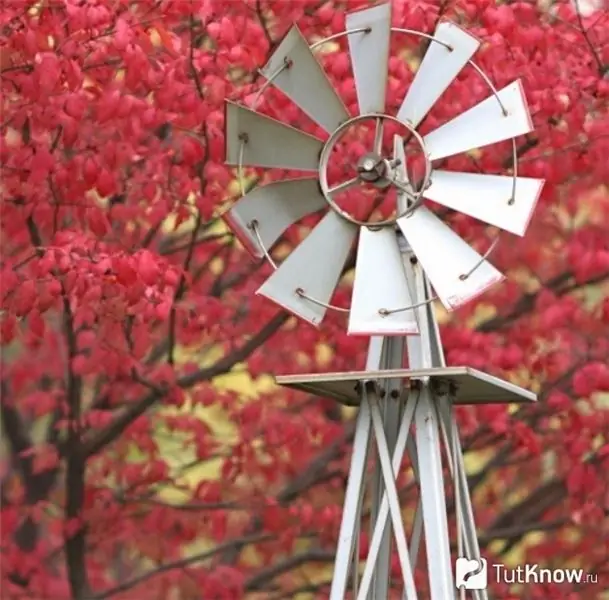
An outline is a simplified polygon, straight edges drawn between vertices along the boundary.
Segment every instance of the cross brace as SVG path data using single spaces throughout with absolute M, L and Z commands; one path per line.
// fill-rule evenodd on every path
M 436 318 L 430 303 L 431 293 L 427 279 L 410 252 L 406 250 L 404 265 L 419 325 L 419 335 L 406 337 L 371 337 L 365 371 L 276 377 L 278 383 L 359 407 L 330 595 L 330 600 L 344 600 L 351 586 L 351 597 L 357 600 L 387 600 L 392 597 L 414 600 L 424 597 L 417 593 L 414 577 L 422 536 L 425 542 L 430 600 L 449 600 L 456 596 L 465 599 L 465 589 L 457 590 L 454 582 L 446 505 L 442 447 L 452 486 L 456 516 L 457 555 L 471 559 L 480 559 L 480 553 L 460 441 L 453 406 L 460 404 L 533 402 L 535 395 L 509 383 L 466 367 L 446 367 Z M 414 481 L 420 491 L 409 539 L 406 533 L 397 484 L 405 452 L 409 455 Z M 377 450 L 371 479 L 370 532 L 368 555 L 362 565 L 359 550 L 360 530 L 364 509 L 364 494 L 372 436 Z M 395 597 L 391 586 L 392 536 L 401 572 L 402 593 Z M 489 600 L 485 590 L 471 590 L 474 600 Z M 404 369 L 405 354 L 408 360 L 408 369 Z

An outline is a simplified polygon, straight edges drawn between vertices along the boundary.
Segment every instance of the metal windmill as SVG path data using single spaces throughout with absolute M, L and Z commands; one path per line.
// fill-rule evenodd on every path
M 402 575 L 404 599 L 418 599 L 413 574 L 422 535 L 425 541 L 431 600 L 446 600 L 455 596 L 442 463 L 442 445 L 454 492 L 458 556 L 479 560 L 479 549 L 453 406 L 461 404 L 534 402 L 535 394 L 468 367 L 446 367 L 432 302 L 437 298 L 449 311 L 471 300 L 504 277 L 487 259 L 495 244 L 482 256 L 423 204 L 425 198 L 518 236 L 524 235 L 544 181 L 517 176 L 515 137 L 531 132 L 532 124 L 519 80 L 498 91 L 472 59 L 481 42 L 451 22 L 440 23 L 433 35 L 391 27 L 391 5 L 387 3 L 347 14 L 345 31 L 310 45 L 293 25 L 261 71 L 267 80 L 257 97 L 273 84 L 329 134 L 326 142 L 236 103 L 226 102 L 226 163 L 238 166 L 241 180 L 243 165 L 315 172 L 314 176 L 271 183 L 248 192 L 226 213 L 226 220 L 246 248 L 257 257 L 266 257 L 275 270 L 257 292 L 309 323 L 319 326 L 328 310 L 343 310 L 330 303 L 353 245 L 358 237 L 353 293 L 348 316 L 348 333 L 370 337 L 368 360 L 364 371 L 276 377 L 280 384 L 359 407 L 330 598 L 342 600 L 351 584 L 353 597 L 362 600 L 387 600 L 389 593 L 392 530 Z M 429 47 L 395 117 L 384 113 L 391 32 L 427 38 Z M 416 128 L 464 67 L 474 68 L 489 88 L 490 97 L 423 137 Z M 342 36 L 347 36 L 360 114 L 352 119 L 315 57 L 314 48 Z M 515 157 L 511 175 L 503 176 L 443 171 L 434 167 L 437 160 L 510 139 Z M 331 187 L 327 180 L 332 151 L 348 129 L 366 120 L 375 122 L 374 146 L 357 160 L 357 176 Z M 382 190 L 397 189 L 397 204 L 393 218 L 372 224 L 358 220 L 338 205 L 337 196 L 364 181 Z M 404 453 L 408 452 L 419 491 L 418 505 L 408 545 L 396 484 Z M 292 224 L 326 207 L 326 214 L 300 245 L 278 267 L 268 252 Z M 378 452 L 372 479 L 370 547 L 365 564 L 360 565 L 358 543 L 370 442 L 373 431 Z M 403 136 L 417 140 L 425 156 L 424 174 L 420 182 L 410 182 Z M 383 155 L 383 129 L 387 122 L 398 123 L 405 135 L 395 135 L 391 155 Z M 484 589 L 472 591 L 476 599 L 488 598 Z

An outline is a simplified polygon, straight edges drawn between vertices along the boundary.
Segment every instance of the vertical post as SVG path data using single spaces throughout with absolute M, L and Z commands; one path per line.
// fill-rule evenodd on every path
M 360 522 L 363 491 L 372 423 L 370 413 L 370 409 L 366 396 L 362 391 L 361 402 L 356 422 L 351 461 L 335 560 L 334 572 L 330 594 L 330 600 L 344 600 L 347 587 L 350 564 L 355 571 L 356 565 L 355 557 L 352 563 Z M 384 339 L 380 337 L 372 337 L 370 341 L 366 369 L 375 370 L 380 367 L 383 351 Z M 358 574 L 354 572 L 354 580 Z
M 389 380 L 383 390 L 384 396 L 381 402 L 383 413 L 383 426 L 390 455 L 394 452 L 398 434 L 401 414 L 399 398 L 401 385 L 401 380 Z M 391 574 L 392 525 L 390 519 L 386 524 L 382 540 L 369 600 L 384 600 L 388 598 Z M 396 369 L 403 367 L 404 345 L 404 338 L 385 338 L 385 354 L 382 369 Z M 377 457 L 375 464 L 371 512 L 370 533 L 372 537 L 385 489 L 381 473 L 380 459 Z
M 421 394 L 415 414 L 415 423 L 421 498 L 425 536 L 428 575 L 432 600 L 444 600 L 454 596 L 453 574 L 448 535 L 448 525 L 443 475 L 440 436 L 440 422 L 438 410 L 428 379 L 424 378 L 421 382 Z M 435 325 L 431 309 L 427 302 L 430 297 L 427 281 L 419 264 L 414 261 L 410 270 L 414 289 L 414 302 L 420 305 L 417 310 L 420 334 L 409 346 L 414 352 L 409 355 L 410 368 L 430 368 L 434 366 L 434 358 L 438 361 L 441 350 L 434 348 L 433 342 Z

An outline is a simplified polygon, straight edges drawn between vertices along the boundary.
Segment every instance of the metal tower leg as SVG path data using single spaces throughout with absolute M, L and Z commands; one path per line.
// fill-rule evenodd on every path
M 394 541 L 401 570 L 404 600 L 419 600 L 413 575 L 423 535 L 425 540 L 429 586 L 428 600 L 450 600 L 458 593 L 454 584 L 449 538 L 442 457 L 442 444 L 454 490 L 458 555 L 479 560 L 480 554 L 461 446 L 454 413 L 454 404 L 535 402 L 535 395 L 509 383 L 467 367 L 446 367 L 436 318 L 429 302 L 431 295 L 430 287 L 415 258 L 408 248 L 403 248 L 404 268 L 418 323 L 419 335 L 402 338 L 371 337 L 366 369 L 354 372 L 281 376 L 276 378 L 280 384 L 352 405 L 360 402 L 330 596 L 330 600 L 345 600 L 351 571 L 352 579 L 352 597 L 356 600 L 389 600 L 390 596 L 392 546 Z M 408 452 L 419 494 L 409 545 L 401 512 L 397 485 L 404 453 Z M 373 437 L 377 458 L 372 476 L 372 493 L 370 501 L 370 545 L 361 576 L 358 546 L 370 444 Z M 471 590 L 473 600 L 489 600 L 485 590 Z M 402 365 L 405 347 L 407 351 L 408 369 Z M 466 591 L 460 590 L 459 599 L 464 600 Z
M 388 380 L 382 391 L 383 398 L 377 403 L 382 409 L 382 426 L 384 435 L 386 439 L 388 452 L 393 453 L 397 441 L 401 411 L 400 400 L 402 382 L 398 380 Z M 392 525 L 389 521 L 385 527 L 380 548 L 380 552 L 372 588 L 367 600 L 384 600 L 388 597 L 390 576 L 392 540 Z M 382 369 L 398 369 L 403 367 L 405 345 L 403 338 L 385 338 Z M 378 512 L 385 489 L 384 477 L 379 458 L 375 452 L 375 470 L 372 484 L 371 515 L 371 536 L 378 517 Z M 379 439 L 375 428 L 375 436 Z
M 454 590 L 448 535 L 448 530 L 439 433 L 439 420 L 430 390 L 424 385 L 415 415 L 416 438 L 419 461 L 419 472 L 424 524 L 428 574 L 432 600 L 452 598 Z
M 367 594 L 377 566 L 377 561 L 381 547 L 383 533 L 390 510 L 390 502 L 389 493 L 384 494 L 380 503 L 376 521 L 373 524 L 374 528 L 370 544 L 369 551 L 360 586 L 358 600 L 363 600 Z M 402 418 L 391 465 L 391 469 L 395 479 L 400 467 L 406 446 L 417 403 L 417 397 L 413 396 L 407 403 Z M 417 597 L 412 575 L 412 568 L 409 553 L 408 557 L 400 557 L 407 600 Z M 405 535 L 402 522 L 400 524 L 401 535 Z
M 358 556 L 354 551 L 358 543 L 361 515 L 362 503 L 370 437 L 372 425 L 369 403 L 363 390 L 361 390 L 361 402 L 356 421 L 356 426 L 353 444 L 353 448 L 337 548 L 333 578 L 330 595 L 330 600 L 343 600 L 346 592 L 350 565 L 352 564 L 355 587 L 357 586 L 357 574 Z M 380 368 L 383 355 L 384 337 L 373 337 L 370 341 L 366 366 L 367 371 Z

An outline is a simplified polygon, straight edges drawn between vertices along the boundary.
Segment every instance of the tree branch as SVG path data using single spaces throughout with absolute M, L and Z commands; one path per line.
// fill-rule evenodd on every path
M 333 561 L 336 553 L 319 549 L 312 549 L 303 553 L 288 557 L 283 560 L 263 569 L 256 574 L 246 580 L 244 587 L 246 592 L 250 592 L 260 590 L 274 578 L 310 562 L 321 562 L 325 563 Z
M 574 282 L 569 285 L 564 285 L 574 277 L 574 272 L 567 271 L 551 279 L 540 287 L 539 291 L 524 294 L 515 304 L 510 312 L 504 315 L 498 315 L 484 321 L 475 328 L 478 331 L 487 333 L 499 330 L 512 323 L 532 310 L 540 293 L 545 290 L 550 290 L 561 296 L 589 285 L 594 285 L 600 283 L 609 278 L 609 272 L 603 273 L 584 282 Z
M 65 513 L 66 525 L 64 537 L 66 568 L 73 600 L 84 600 L 90 591 L 86 563 L 86 528 L 82 518 L 85 490 L 86 459 L 82 452 L 81 441 L 81 419 L 82 379 L 73 372 L 72 363 L 77 354 L 77 345 L 72 313 L 67 294 L 63 289 L 63 327 L 68 350 L 67 381 L 68 431 L 66 446 L 66 469 L 65 492 L 66 502 Z
M 579 0 L 574 0 L 577 18 L 579 25 L 579 29 L 584 39 L 597 66 L 599 75 L 602 79 L 609 70 L 609 65 L 604 65 L 598 52 L 591 40 L 587 29 L 585 29 L 581 12 Z
M 354 432 L 354 423 L 351 423 L 345 430 L 342 435 L 329 446 L 318 454 L 316 458 L 310 462 L 306 469 L 297 477 L 290 482 L 281 490 L 277 496 L 277 500 L 279 504 L 284 506 L 290 503 L 301 494 L 315 485 L 324 478 L 327 466 L 333 460 L 338 458 L 344 445 L 352 440 Z M 223 558 L 223 563 L 232 563 L 236 561 L 244 545 L 233 547 Z M 250 533 L 255 533 L 261 530 L 263 524 L 259 517 L 256 516 L 251 519 L 248 531 Z
M 189 54 L 189 65 L 191 76 L 194 82 L 200 99 L 204 99 L 204 94 L 202 85 L 194 64 L 195 32 L 195 20 L 191 12 L 189 19 L 189 31 L 190 35 Z
M 131 589 L 142 583 L 147 581 L 154 577 L 174 569 L 180 569 L 209 559 L 220 553 L 225 551 L 236 545 L 251 544 L 268 540 L 274 537 L 270 534 L 256 534 L 242 537 L 223 544 L 221 544 L 210 550 L 164 564 L 157 568 L 144 573 L 129 580 L 115 587 L 91 596 L 86 600 L 105 600 L 115 595 Z
M 270 34 L 268 27 L 267 21 L 263 14 L 263 10 L 261 4 L 261 0 L 256 0 L 255 7 L 255 11 L 257 15 L 265 36 L 269 44 L 270 48 L 273 48 L 275 42 Z
M 33 446 L 31 440 L 27 434 L 21 418 L 15 408 L 11 406 L 6 383 L 1 381 L 0 410 L 5 438 L 10 448 L 11 460 L 21 477 L 25 491 L 24 506 L 30 507 L 47 498 L 50 491 L 54 486 L 59 472 L 59 467 L 52 468 L 39 473 L 33 473 Z M 40 534 L 39 525 L 29 513 L 16 529 L 14 540 L 17 546 L 22 552 L 32 552 L 37 546 Z M 26 587 L 29 582 L 29 577 L 13 573 L 8 575 L 12 582 L 22 587 Z
M 177 383 L 179 387 L 186 389 L 196 384 L 229 372 L 235 365 L 246 360 L 249 355 L 274 335 L 289 317 L 288 313 L 281 311 L 245 343 L 231 354 L 220 359 L 213 365 L 182 377 Z M 92 433 L 83 445 L 84 456 L 88 457 L 96 453 L 120 436 L 127 427 L 137 418 L 143 414 L 166 393 L 165 389 L 151 390 L 151 392 L 139 400 L 130 405 L 105 428 Z
M 202 221 L 200 211 L 197 211 L 197 214 L 186 256 L 183 265 L 183 269 L 178 286 L 174 295 L 169 317 L 168 330 L 168 363 L 174 365 L 174 356 L 176 341 L 176 319 L 177 317 L 176 304 L 183 296 L 186 290 L 186 274 L 189 270 L 194 252 L 195 244 Z

